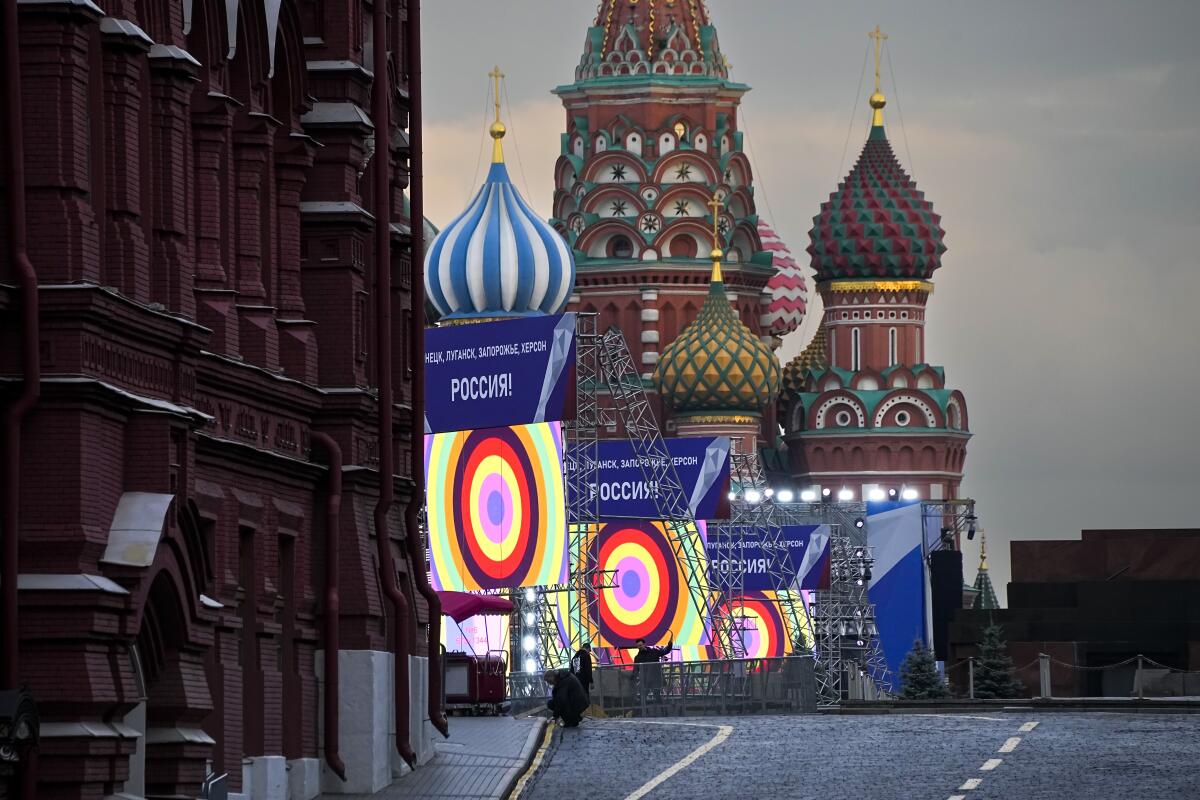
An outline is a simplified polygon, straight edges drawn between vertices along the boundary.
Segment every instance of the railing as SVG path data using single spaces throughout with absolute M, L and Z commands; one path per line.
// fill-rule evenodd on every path
M 1041 652 L 1037 658 L 1027 663 L 1013 668 L 1013 675 L 1022 676 L 1036 665 L 1038 690 L 1036 697 L 1052 698 L 1052 673 L 1100 673 L 1107 672 L 1122 673 L 1132 687 L 1127 693 L 1123 691 L 1112 694 L 1104 693 L 1100 696 L 1125 696 L 1143 699 L 1147 697 L 1200 696 L 1200 672 L 1181 669 L 1162 664 L 1143 654 L 1139 654 L 1111 664 L 1092 666 L 1068 663 Z M 960 693 L 971 699 L 976 699 L 975 684 L 977 666 L 975 657 L 968 657 L 947 666 L 945 672 Z
M 605 715 L 680 716 L 703 714 L 739 714 L 785 712 L 815 713 L 817 705 L 814 667 L 811 655 L 779 658 L 755 658 L 596 667 L 593 674 L 592 700 Z

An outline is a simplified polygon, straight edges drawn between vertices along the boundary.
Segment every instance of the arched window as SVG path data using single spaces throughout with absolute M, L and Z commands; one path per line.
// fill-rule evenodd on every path
M 891 327 L 888 334 L 889 340 L 889 366 L 897 364 L 897 328 Z
M 924 363 L 924 358 L 922 344 L 921 330 L 919 327 L 915 329 L 915 346 L 914 361 L 917 363 Z
M 621 235 L 616 235 L 609 241 L 608 248 L 608 254 L 610 258 L 619 259 L 630 259 L 633 255 L 633 245 L 631 241 L 627 236 Z
M 675 140 L 672 134 L 668 133 L 663 133 L 659 139 L 659 153 L 660 157 L 674 150 L 675 148 Z
M 692 236 L 685 234 L 679 234 L 672 238 L 669 245 L 670 256 L 678 258 L 696 258 L 698 250 L 696 241 Z
M 852 329 L 852 335 L 851 370 L 856 371 L 860 369 L 860 344 L 861 336 L 860 329 L 856 327 Z
M 635 132 L 630 132 L 626 138 L 626 149 L 631 153 L 640 157 L 642 154 L 642 140 L 640 134 Z
M 607 150 L 607 138 L 603 134 L 596 136 L 595 145 L 595 152 L 600 153 Z

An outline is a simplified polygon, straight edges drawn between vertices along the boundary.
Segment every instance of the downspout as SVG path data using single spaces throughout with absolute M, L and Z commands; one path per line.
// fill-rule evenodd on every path
M 346 780 L 345 766 L 339 754 L 340 722 L 339 670 L 340 630 L 339 559 L 340 510 L 342 495 L 343 454 L 340 447 L 332 437 L 322 432 L 312 431 L 310 437 L 312 442 L 323 447 L 327 455 L 329 477 L 326 489 L 326 536 L 324 566 L 325 577 L 324 658 L 325 691 L 324 700 L 324 756 L 329 767 L 342 781 Z
M 410 697 L 409 668 L 411 627 L 410 622 L 411 609 L 407 599 L 400 589 L 390 541 L 388 515 L 394 503 L 394 463 L 392 327 L 390 155 L 390 122 L 386 2 L 375 0 L 373 7 L 373 66 L 372 119 L 376 140 L 372 174 L 374 183 L 376 298 L 376 372 L 378 388 L 378 448 L 379 500 L 373 512 L 381 587 L 391 606 L 393 626 L 395 745 L 399 754 L 412 769 L 416 759 L 410 743 Z
M 414 365 L 412 385 L 412 418 L 411 431 L 413 494 L 406 511 L 406 541 L 409 558 L 416 571 L 416 586 L 427 603 L 429 611 L 428 640 L 429 667 L 428 686 L 428 712 L 430 721 L 443 736 L 449 738 L 448 724 L 442 706 L 443 679 L 441 649 L 441 600 L 430 584 L 419 529 L 419 513 L 425 497 L 425 479 L 423 457 L 424 425 L 424 247 L 422 122 L 422 101 L 420 0 L 409 0 L 407 42 L 410 108 L 409 126 L 410 142 L 410 206 L 412 290 L 411 297 L 410 363 Z
M 27 253 L 23 128 L 18 45 L 18 15 L 15 0 L 4 1 L 4 105 L 7 110 L 8 213 L 10 257 L 19 286 L 22 309 L 21 321 L 23 380 L 19 395 L 5 411 L 3 422 L 3 484 L 2 491 L 3 519 L 1 533 L 3 540 L 0 573 L 0 624 L 3 630 L 0 639 L 0 688 L 17 689 L 19 680 L 18 589 L 20 469 L 20 438 L 22 422 L 39 397 L 40 385 L 38 277 Z

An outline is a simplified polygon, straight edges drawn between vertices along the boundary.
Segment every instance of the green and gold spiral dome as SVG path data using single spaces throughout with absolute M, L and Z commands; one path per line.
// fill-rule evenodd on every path
M 708 295 L 695 320 L 664 350 L 654 373 L 654 382 L 658 392 L 675 417 L 712 418 L 706 421 L 733 421 L 746 417 L 758 417 L 778 396 L 781 376 L 780 365 L 774 353 L 739 318 L 724 291 L 720 260 L 721 250 L 713 248 L 713 269 Z

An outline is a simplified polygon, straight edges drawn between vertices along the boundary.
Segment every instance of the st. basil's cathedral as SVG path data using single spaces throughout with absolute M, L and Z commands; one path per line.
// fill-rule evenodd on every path
M 513 242 L 509 290 L 456 308 L 439 303 L 439 313 L 490 319 L 572 310 L 596 314 L 600 331 L 615 325 L 622 331 L 666 435 L 728 435 L 741 453 L 758 449 L 773 485 L 866 500 L 894 496 L 938 500 L 958 497 L 969 430 L 963 393 L 946 387 L 943 368 L 925 362 L 924 317 L 945 248 L 940 219 L 895 157 L 885 131 L 877 58 L 883 37 L 876 29 L 876 88 L 869 101 L 873 124 L 857 163 L 815 215 L 807 251 L 822 304 L 820 324 L 798 356 L 782 366 L 777 355 L 787 337 L 797 335 L 810 304 L 808 279 L 785 243 L 758 213 L 752 169 L 738 121 L 739 102 L 751 87 L 733 80 L 706 5 L 698 0 L 603 0 L 587 35 L 573 81 L 553 89 L 566 110 L 549 223 L 569 245 L 575 284 L 564 305 L 547 308 L 547 287 L 560 286 L 572 267 L 540 228 L 487 209 L 478 196 L 435 242 L 426 271 L 430 298 L 484 266 L 484 249 L 461 245 L 456 259 L 445 242 L 490 238 L 484 227 L 499 224 Z M 525 206 L 503 172 L 499 142 L 505 131 L 497 119 L 495 152 L 506 186 L 497 196 Z M 625 436 L 618 424 L 605 431 L 608 436 Z

